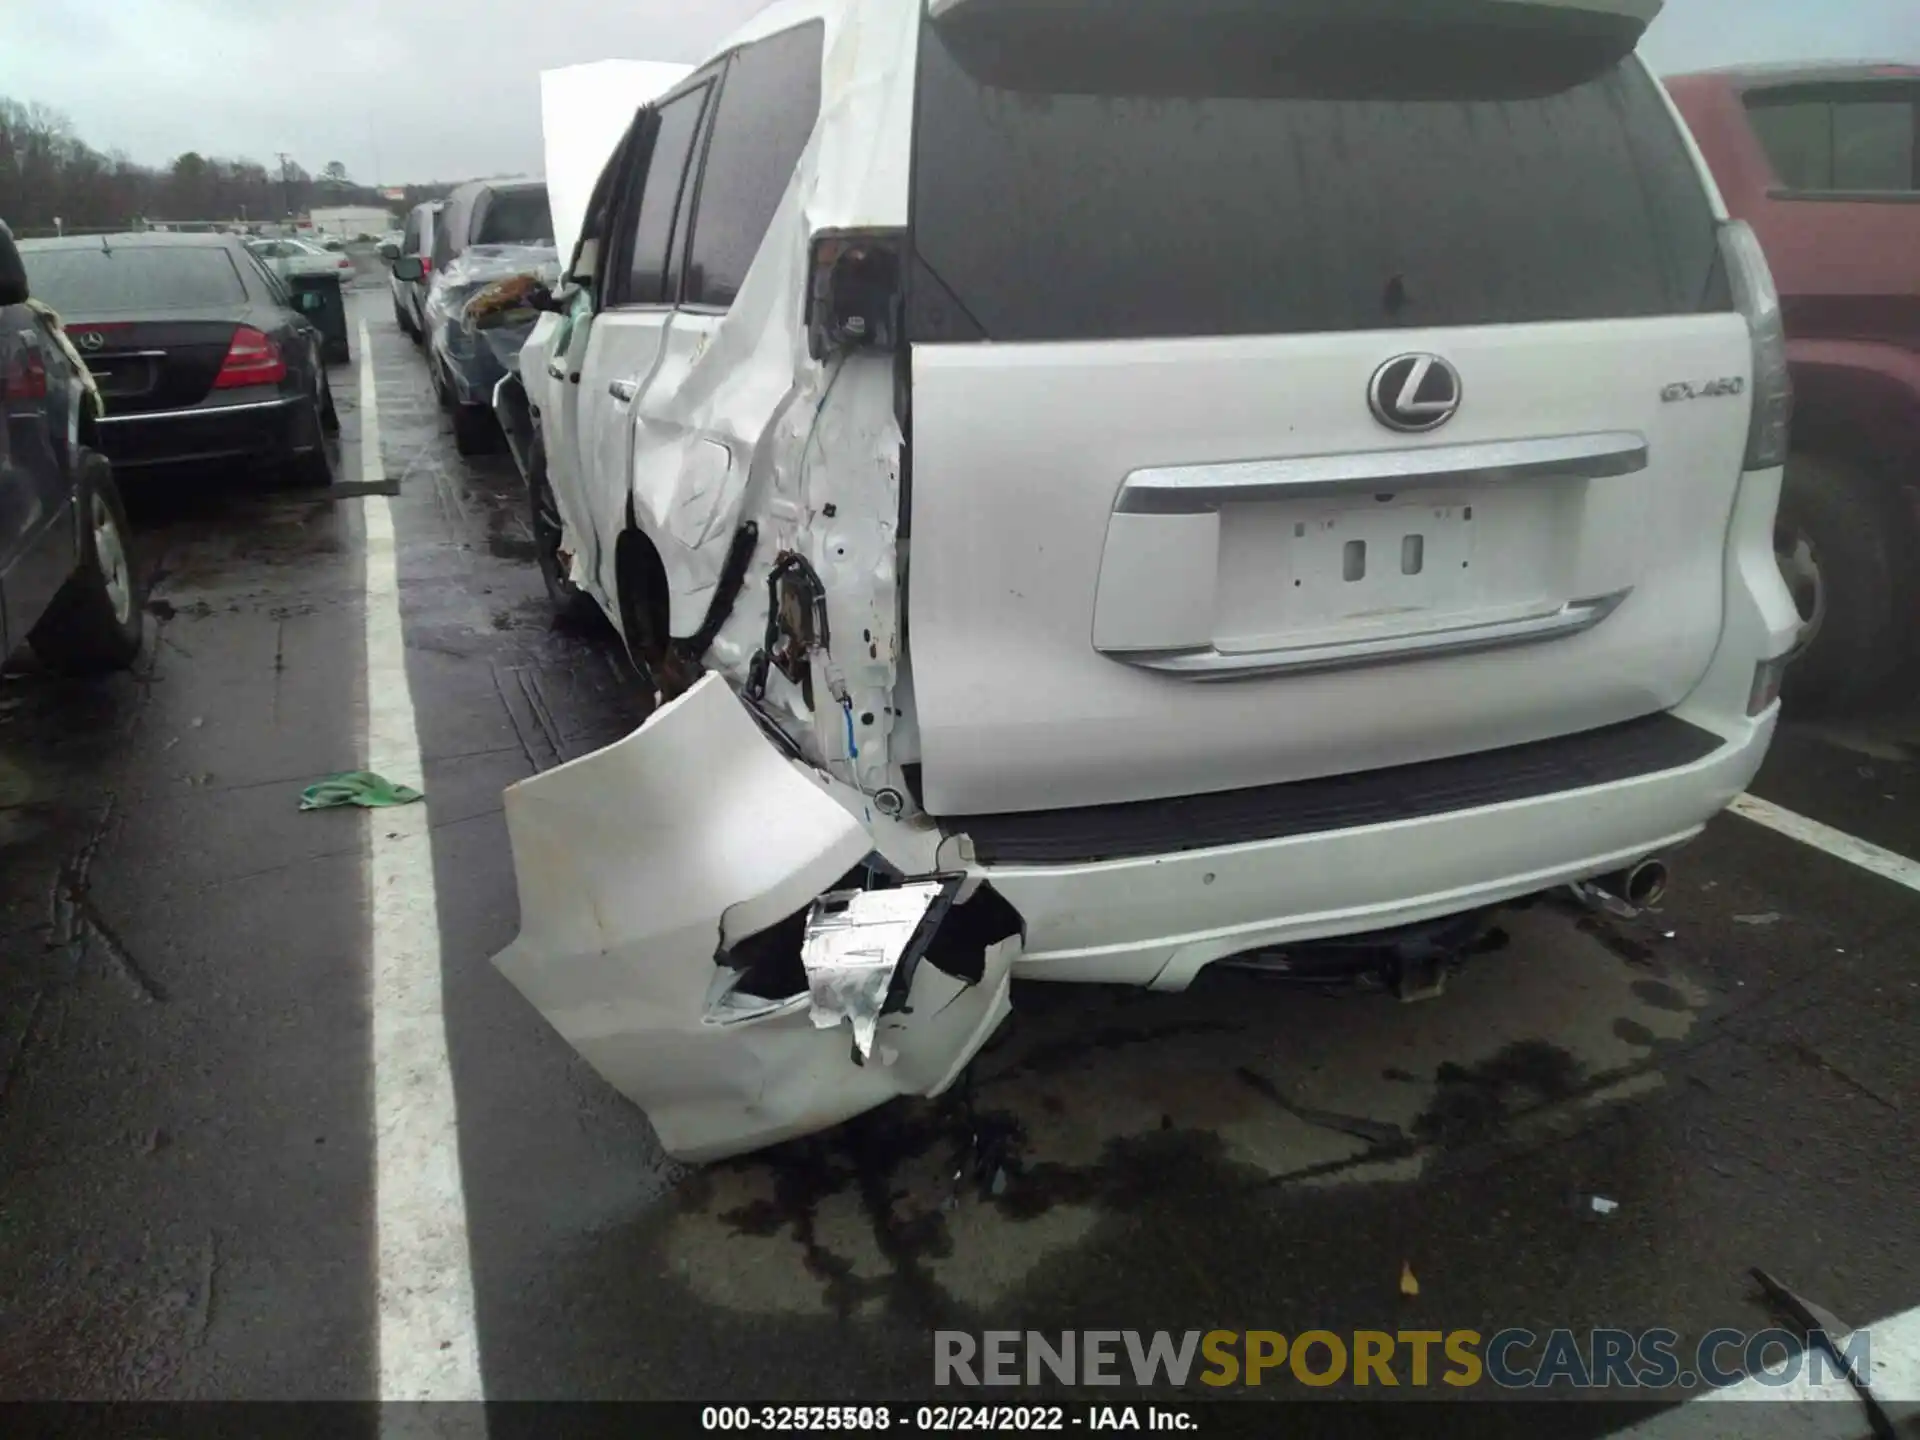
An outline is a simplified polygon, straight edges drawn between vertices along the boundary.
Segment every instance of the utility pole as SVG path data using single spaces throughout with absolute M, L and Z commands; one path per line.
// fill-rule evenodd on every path
M 283 194 L 283 215 L 288 221 L 292 219 L 292 211 L 290 191 L 290 155 L 285 152 L 277 152 L 277 157 L 280 163 Z

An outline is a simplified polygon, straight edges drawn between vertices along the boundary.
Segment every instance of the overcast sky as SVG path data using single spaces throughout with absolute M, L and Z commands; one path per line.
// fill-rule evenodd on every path
M 389 184 L 540 169 L 538 70 L 598 58 L 692 61 L 766 0 L 54 0 L 11 0 L 0 32 L 0 94 L 47 103 L 67 114 L 88 143 L 158 165 L 184 150 L 267 161 L 282 149 L 312 171 L 340 159 L 356 180 Z M 1669 0 L 1642 49 L 1661 73 L 1744 61 L 1813 58 L 1881 58 L 1920 62 L 1920 0 Z

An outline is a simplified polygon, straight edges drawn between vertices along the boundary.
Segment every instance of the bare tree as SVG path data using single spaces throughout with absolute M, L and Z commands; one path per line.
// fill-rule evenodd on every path
M 70 119 L 46 105 L 0 96 L 0 215 L 22 236 L 53 233 L 57 222 L 68 231 L 125 229 L 147 222 L 259 220 L 308 210 L 322 190 L 334 202 L 385 204 L 377 189 L 353 184 L 343 162 L 328 162 L 319 181 L 288 156 L 282 166 L 188 150 L 160 169 L 139 165 L 123 152 L 100 153 L 78 138 Z M 407 186 L 408 205 L 444 195 L 449 186 Z

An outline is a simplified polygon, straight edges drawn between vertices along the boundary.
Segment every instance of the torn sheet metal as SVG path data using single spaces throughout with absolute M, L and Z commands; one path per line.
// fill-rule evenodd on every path
M 811 237 L 821 232 L 906 226 L 917 7 L 894 0 L 851 0 L 824 8 L 807 0 L 779 0 L 745 23 L 721 48 L 747 43 L 804 22 L 824 24 L 820 117 L 745 279 L 724 315 L 675 314 L 653 376 L 632 407 L 638 423 L 629 474 L 600 482 L 581 506 L 601 542 L 587 586 L 615 614 L 614 539 L 632 518 L 659 556 L 667 581 L 670 634 L 683 641 L 701 631 L 742 524 L 751 520 L 758 533 L 735 601 L 697 659 L 743 686 L 765 630 L 768 572 L 785 555 L 803 555 L 824 585 L 834 643 L 819 652 L 812 704 L 788 677 L 776 676 L 763 703 L 809 758 L 868 796 L 885 796 L 882 814 L 912 808 L 904 769 L 918 760 L 918 739 L 901 673 L 900 429 L 896 419 L 894 365 L 885 355 L 810 356 L 802 308 Z
M 814 1026 L 828 1030 L 846 1021 L 852 1025 L 855 1049 L 863 1059 L 871 1058 L 879 1019 L 900 963 L 942 890 L 940 882 L 922 882 L 888 890 L 850 890 L 830 892 L 816 900 L 809 915 L 802 946 L 802 961 L 808 980 Z
M 927 962 L 912 966 L 903 1003 L 879 1015 L 870 1045 L 892 1063 L 858 1064 L 844 1032 L 816 1027 L 804 976 L 782 993 L 756 994 L 753 974 L 728 963 L 743 943 L 791 923 L 796 953 L 808 908 L 872 852 L 868 831 L 807 769 L 783 756 L 720 677 L 709 674 L 618 743 L 509 787 L 504 800 L 519 889 L 521 933 L 494 961 L 499 970 L 602 1076 L 646 1111 L 666 1151 L 696 1161 L 737 1153 L 831 1126 L 900 1094 L 937 1094 L 954 1080 L 1008 1013 L 1009 972 L 1021 949 L 1018 935 L 989 945 L 973 984 Z

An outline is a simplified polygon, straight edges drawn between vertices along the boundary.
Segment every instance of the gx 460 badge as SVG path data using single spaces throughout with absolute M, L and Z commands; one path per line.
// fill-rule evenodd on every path
M 1671 403 L 1681 401 L 1729 396 L 1739 396 L 1745 392 L 1745 377 L 1733 376 L 1702 382 L 1675 382 L 1664 387 L 1661 392 L 1662 402 Z

